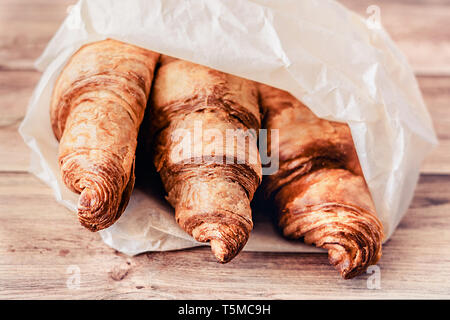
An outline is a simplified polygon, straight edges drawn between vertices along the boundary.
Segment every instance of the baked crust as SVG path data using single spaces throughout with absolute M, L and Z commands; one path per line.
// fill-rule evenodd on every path
M 263 186 L 265 197 L 273 200 L 278 211 L 279 224 L 284 236 L 294 239 L 304 238 L 305 243 L 312 244 L 327 249 L 330 263 L 340 271 L 343 278 L 348 279 L 364 272 L 368 266 L 376 263 L 381 255 L 381 244 L 383 237 L 383 226 L 377 217 L 374 205 L 361 170 L 349 127 L 345 124 L 319 119 L 304 105 L 287 92 L 264 85 L 259 85 L 259 89 L 264 116 L 263 126 L 269 129 L 279 129 L 279 169 L 275 174 L 264 177 Z
M 82 225 L 92 231 L 97 231 L 108 227 L 118 219 L 126 206 L 134 186 L 134 164 L 138 130 L 142 121 L 152 81 L 154 71 L 159 55 L 151 51 L 118 41 L 109 39 L 82 46 L 69 60 L 56 82 L 53 92 L 50 111 L 52 129 L 59 142 L 59 161 L 62 178 L 67 187 L 80 195 L 78 206 L 78 216 Z
M 250 129 L 258 130 L 260 126 L 260 116 L 256 83 L 192 63 L 168 57 L 162 56 L 161 65 L 155 77 L 155 81 L 151 96 L 151 124 L 154 147 L 154 162 L 167 192 L 167 199 L 175 209 L 176 220 L 181 227 L 198 241 L 203 242 L 210 241 L 212 250 L 219 262 L 228 262 L 241 250 L 247 241 L 253 226 L 250 205 L 254 193 L 261 181 L 261 166 L 256 141 L 256 135 L 251 135 L 245 144 L 228 144 L 222 139 L 221 143 L 217 137 L 208 137 L 205 130 L 212 129 L 224 138 L 229 130 L 240 129 L 243 135 Z M 192 138 L 184 147 L 191 151 L 178 157 L 173 155 L 180 142 L 172 134 L 181 129 Z M 202 125 L 203 135 L 197 136 L 195 132 L 197 124 Z

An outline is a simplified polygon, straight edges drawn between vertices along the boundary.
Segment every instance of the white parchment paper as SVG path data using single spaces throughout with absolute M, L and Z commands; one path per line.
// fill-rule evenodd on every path
M 75 212 L 78 196 L 67 189 L 61 181 L 57 159 L 58 144 L 51 130 L 49 112 L 51 92 L 56 78 L 70 56 L 83 44 L 107 38 L 114 38 L 152 50 L 287 90 L 302 101 L 321 118 L 349 123 L 364 174 L 386 232 L 389 238 L 408 208 L 418 179 L 421 162 L 437 142 L 429 114 L 425 106 L 412 71 L 406 60 L 383 29 L 348 10 L 335 1 L 327 0 L 126 0 L 81 0 L 74 6 L 36 64 L 43 74 L 32 96 L 26 116 L 20 128 L 20 133 L 32 151 L 31 171 L 53 188 L 57 201 Z M 173 210 L 156 191 L 137 188 L 133 193 L 128 207 L 117 223 L 99 233 L 105 242 L 119 251 L 132 255 L 147 251 L 180 249 L 200 245 L 178 227 L 173 216 Z M 255 228 L 244 250 L 263 251 L 317 251 L 318 249 L 296 242 L 284 240 L 276 231 L 268 217 L 255 211 Z

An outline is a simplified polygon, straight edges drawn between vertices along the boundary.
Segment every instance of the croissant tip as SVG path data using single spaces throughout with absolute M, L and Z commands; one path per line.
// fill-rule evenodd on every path
M 378 261 L 379 253 L 371 262 L 360 264 L 355 264 L 351 257 L 343 256 L 342 255 L 338 258 L 334 255 L 339 251 L 335 250 L 329 250 L 328 255 L 329 253 L 329 261 L 339 272 L 342 278 L 345 280 L 351 279 L 362 274 L 366 271 L 369 266 L 374 264 Z
M 93 233 L 105 228 L 98 224 L 98 216 L 92 213 L 98 212 L 101 207 L 101 203 L 95 201 L 96 197 L 95 192 L 88 188 L 86 188 L 81 192 L 78 204 L 78 217 L 81 224 L 83 226 Z
M 341 275 L 341 276 L 344 280 L 348 280 L 360 275 L 366 270 L 368 266 L 364 267 L 349 269 L 338 269 Z
M 211 251 L 212 249 L 212 251 L 219 263 L 226 263 L 233 259 L 236 255 L 237 253 L 232 250 L 229 249 L 227 245 L 223 240 L 218 239 L 214 239 L 210 241 Z
M 360 274 L 360 272 L 351 272 L 355 270 L 346 270 L 337 268 L 340 273 L 341 277 L 345 280 L 348 280 L 355 277 L 356 276 Z
M 98 225 L 99 224 L 92 221 L 95 219 L 87 217 L 86 212 L 82 212 L 78 211 L 78 218 L 81 225 L 87 229 L 92 232 L 96 232 L 101 230 L 103 229 L 102 227 Z

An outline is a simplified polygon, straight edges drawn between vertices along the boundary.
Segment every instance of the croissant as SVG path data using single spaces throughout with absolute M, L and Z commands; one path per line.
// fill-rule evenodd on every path
M 134 162 L 138 131 L 142 121 L 152 81 L 154 70 L 159 54 L 128 44 L 109 39 L 82 46 L 71 58 L 57 79 L 53 92 L 50 109 L 51 125 L 55 136 L 59 142 L 59 162 L 62 178 L 67 187 L 80 195 L 78 203 L 78 216 L 82 225 L 94 232 L 107 227 L 114 223 L 125 209 L 134 185 Z
M 228 262 L 243 248 L 253 227 L 250 202 L 262 179 L 261 164 L 257 147 L 255 131 L 260 128 L 260 116 L 256 83 L 199 65 L 165 56 L 161 56 L 161 63 L 156 75 L 150 99 L 151 109 L 151 123 L 153 142 L 153 160 L 167 193 L 167 199 L 174 208 L 177 223 L 198 242 L 209 242 L 213 253 L 219 262 Z M 230 134 L 234 139 L 227 139 Z
M 284 236 L 295 239 L 304 238 L 305 243 L 327 249 L 330 263 L 338 269 L 344 279 L 349 279 L 365 271 L 369 265 L 375 264 L 381 256 L 381 242 L 383 238 L 383 227 L 376 215 L 375 208 L 361 170 L 349 127 L 345 124 L 319 119 L 304 105 L 287 92 L 264 85 L 259 85 L 260 98 L 264 114 L 263 126 L 269 129 L 279 129 L 279 169 L 275 174 L 265 176 L 262 187 L 266 198 L 272 198 L 278 212 L 278 222 Z

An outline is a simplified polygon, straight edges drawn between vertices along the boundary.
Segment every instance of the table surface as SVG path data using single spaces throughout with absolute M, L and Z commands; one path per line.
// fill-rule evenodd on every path
M 341 2 L 365 16 L 367 7 L 374 4 L 380 6 L 382 23 L 407 56 L 415 71 L 426 102 L 432 115 L 440 145 L 424 163 L 419 184 L 409 211 L 390 240 L 385 244 L 382 258 L 378 265 L 379 286 L 373 287 L 373 274 L 365 274 L 353 280 L 343 280 L 328 263 L 326 254 L 242 253 L 230 263 L 223 265 L 217 263 L 207 247 L 173 252 L 146 253 L 135 257 L 129 257 L 106 246 L 97 234 L 86 231 L 78 223 L 75 216 L 56 202 L 49 187 L 27 172 L 29 160 L 29 151 L 18 134 L 18 126 L 23 118 L 30 95 L 40 76 L 33 68 L 33 63 L 62 21 L 72 0 L 0 0 L 0 298 L 125 299 L 143 298 L 168 299 L 176 298 L 193 299 L 284 299 L 419 298 L 450 298 L 450 34 L 450 0 L 346 0 Z M 73 285 L 73 272 L 79 271 L 80 286 Z

